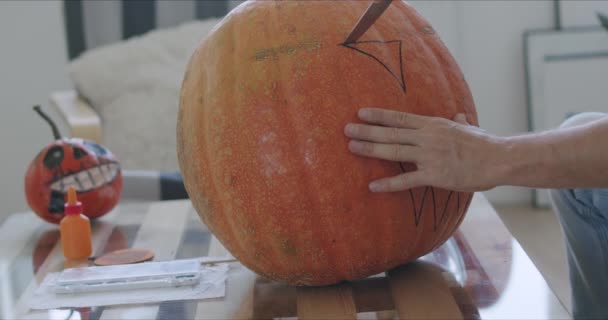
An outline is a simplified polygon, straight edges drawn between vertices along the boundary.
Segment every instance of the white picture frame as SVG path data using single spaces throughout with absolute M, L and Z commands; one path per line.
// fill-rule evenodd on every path
M 584 27 L 558 30 L 536 30 L 525 32 L 524 43 L 528 100 L 528 110 L 529 130 L 535 132 L 542 131 L 558 127 L 566 118 L 574 114 L 587 111 L 608 112 L 608 31 L 599 27 Z M 534 205 L 538 207 L 548 207 L 550 202 L 547 190 L 541 189 L 534 189 L 533 194 Z
M 600 23 L 597 17 L 597 13 L 608 14 L 608 1 L 602 0 L 558 0 L 558 13 L 560 17 L 561 27 L 564 28 L 580 27 L 585 26 L 600 26 Z

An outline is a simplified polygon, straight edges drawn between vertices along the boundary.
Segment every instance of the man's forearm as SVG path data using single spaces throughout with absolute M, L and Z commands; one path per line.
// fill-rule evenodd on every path
M 545 188 L 608 187 L 608 116 L 594 122 L 575 127 L 558 129 L 541 133 L 506 138 L 501 140 L 501 153 L 496 156 L 495 173 L 496 185 L 510 185 Z

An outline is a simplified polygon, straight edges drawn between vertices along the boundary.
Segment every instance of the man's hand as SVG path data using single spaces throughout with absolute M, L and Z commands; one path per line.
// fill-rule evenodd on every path
M 371 124 L 348 124 L 345 128 L 345 134 L 352 139 L 349 143 L 349 148 L 353 153 L 363 156 L 399 162 L 407 162 L 416 164 L 418 170 L 374 181 L 370 185 L 370 190 L 376 192 L 400 191 L 419 186 L 432 186 L 459 191 L 483 191 L 497 186 L 493 183 L 494 171 L 500 168 L 501 139 L 487 134 L 482 130 L 467 123 L 464 114 L 457 115 L 453 121 L 442 118 L 431 117 L 373 108 L 363 108 L 358 113 L 360 119 Z

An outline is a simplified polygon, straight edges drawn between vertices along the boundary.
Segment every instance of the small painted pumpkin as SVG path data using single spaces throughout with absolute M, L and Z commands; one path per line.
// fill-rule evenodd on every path
M 64 213 L 65 194 L 70 186 L 74 186 L 78 193 L 78 198 L 83 204 L 84 214 L 92 219 L 102 216 L 114 208 L 119 200 L 122 189 L 122 177 L 120 165 L 116 157 L 106 148 L 92 141 L 78 138 L 62 138 L 56 126 L 48 116 L 41 111 L 39 107 L 34 107 L 35 111 L 39 113 L 51 126 L 56 140 L 43 149 L 30 163 L 25 176 L 25 193 L 28 204 L 33 211 L 46 221 L 58 224 L 63 217 Z

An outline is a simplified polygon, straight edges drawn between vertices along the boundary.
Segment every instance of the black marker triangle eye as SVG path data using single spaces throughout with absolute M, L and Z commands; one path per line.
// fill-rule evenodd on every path
M 85 157 L 87 154 L 87 152 L 83 149 L 79 147 L 73 147 L 73 155 L 75 159 L 79 159 Z
M 64 156 L 64 152 L 62 147 L 60 146 L 54 146 L 49 149 L 45 155 L 43 161 L 44 164 L 47 168 L 52 169 L 56 167 L 60 166 Z
M 402 58 L 402 41 L 398 40 L 394 40 L 390 41 L 362 41 L 350 43 L 343 43 L 342 45 L 366 56 L 372 59 L 378 63 L 380 67 L 383 67 L 397 82 L 404 92 L 406 92 L 406 85 L 404 77 Z

